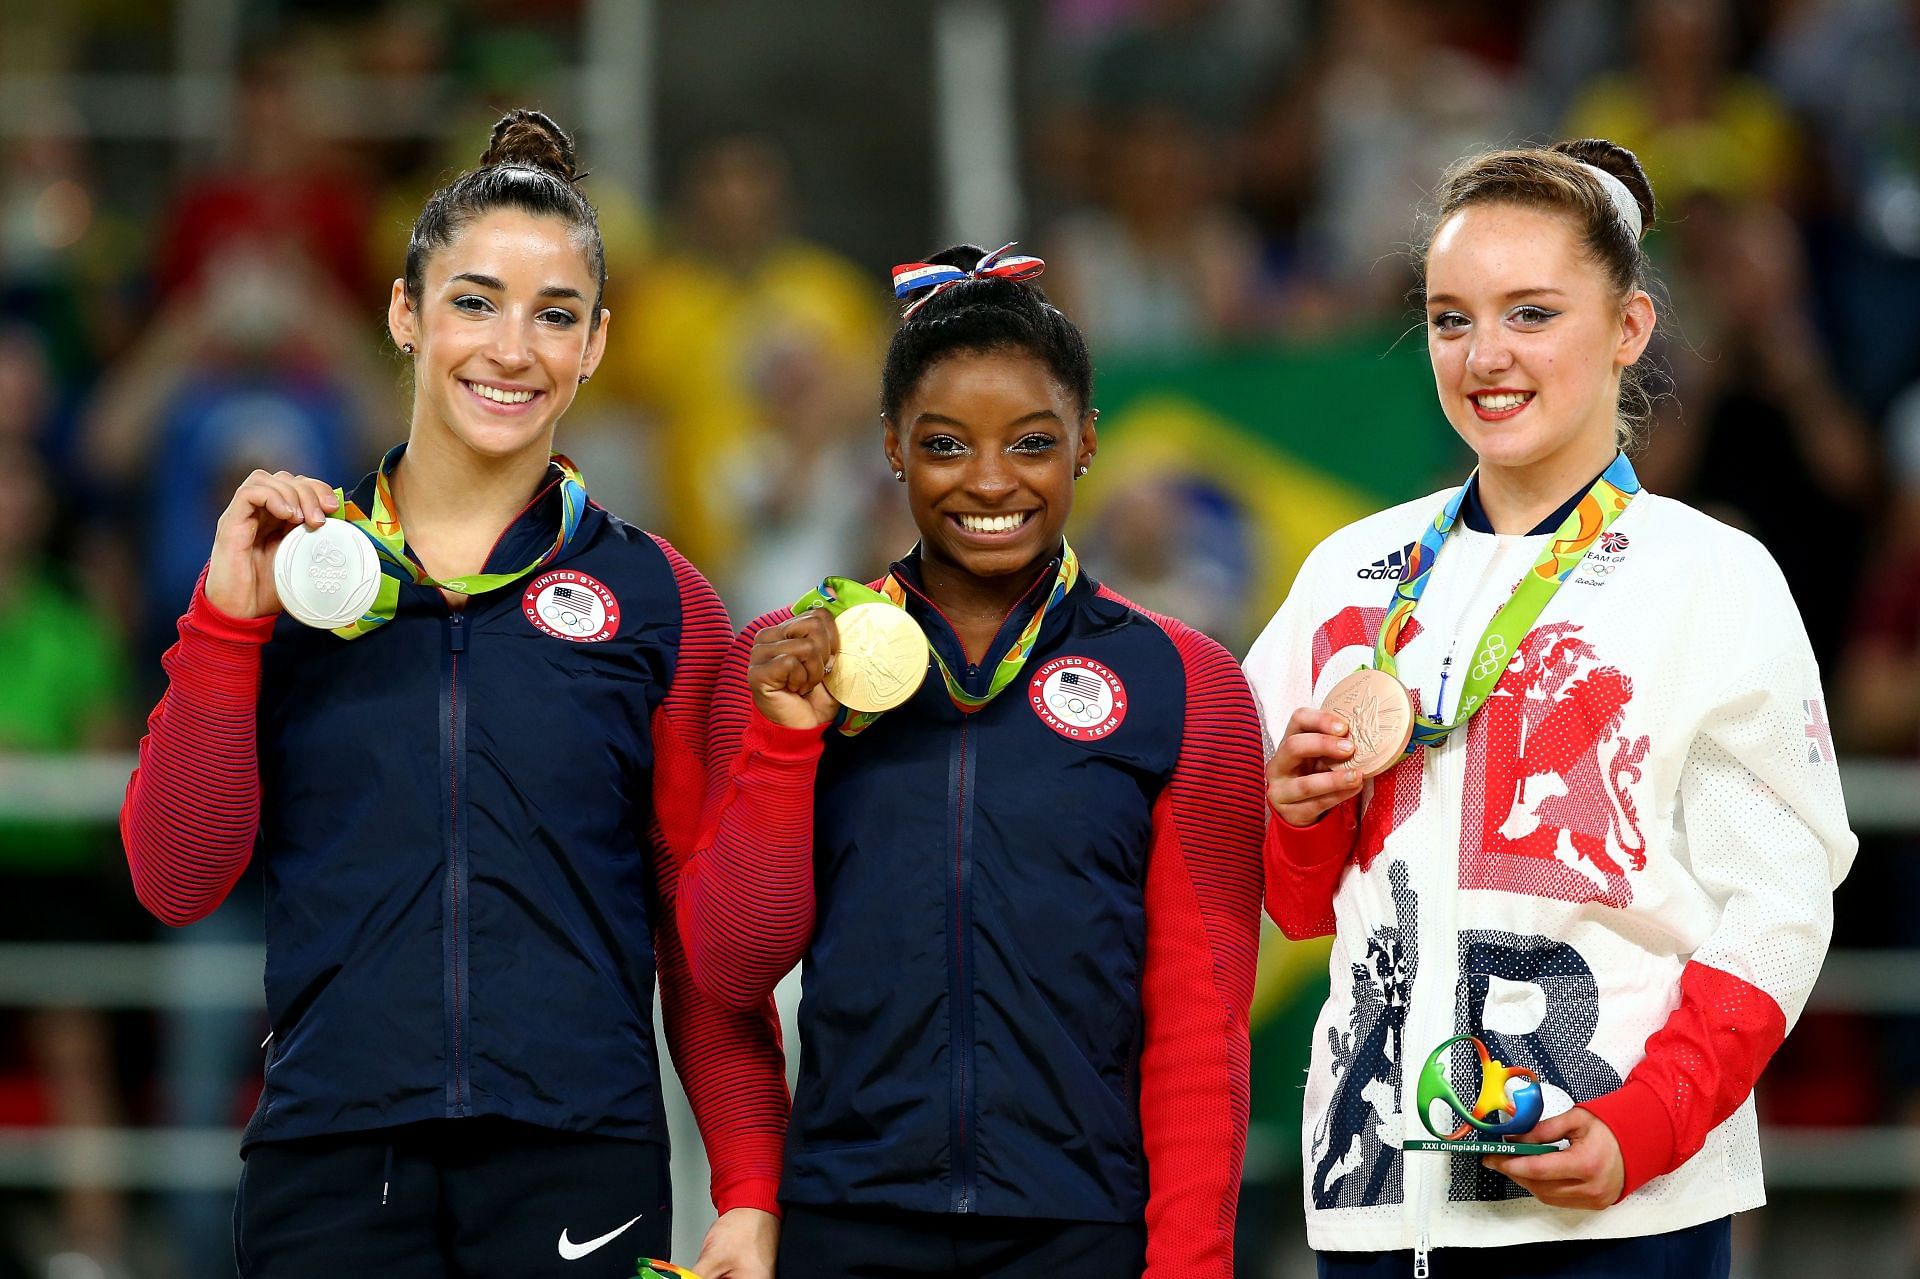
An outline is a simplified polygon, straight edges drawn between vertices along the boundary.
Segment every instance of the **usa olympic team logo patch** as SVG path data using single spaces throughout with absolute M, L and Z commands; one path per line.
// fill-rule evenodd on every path
M 611 590 L 592 576 L 572 570 L 555 570 L 537 576 L 523 594 L 522 613 L 538 630 L 552 637 L 579 643 L 602 642 L 617 634 L 621 618 L 619 603 Z
M 1039 718 L 1059 735 L 1072 740 L 1096 740 L 1111 734 L 1125 719 L 1128 702 L 1124 685 L 1112 670 L 1092 659 L 1070 656 L 1054 658 L 1039 668 L 1029 683 L 1029 701 Z

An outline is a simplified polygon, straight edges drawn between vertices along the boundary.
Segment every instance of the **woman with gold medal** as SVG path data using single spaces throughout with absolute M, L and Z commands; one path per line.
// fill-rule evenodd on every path
M 1315 1033 L 1303 1132 L 1309 1236 L 1324 1277 L 1483 1273 L 1567 1276 L 1729 1273 L 1730 1214 L 1764 1202 L 1751 1089 L 1807 999 L 1831 932 L 1831 893 L 1853 857 L 1815 665 L 1795 605 L 1767 551 L 1752 539 L 1641 487 L 1625 452 L 1646 412 L 1636 368 L 1656 325 L 1641 237 L 1654 220 L 1653 192 L 1632 153 L 1594 139 L 1470 156 L 1447 173 L 1420 260 L 1429 348 L 1441 410 L 1478 460 L 1464 486 L 1363 519 L 1320 544 L 1246 662 L 1269 740 L 1268 907 L 1290 937 L 1333 934 L 1332 988 Z M 1514 1137 L 1546 1152 L 1489 1156 L 1423 1149 L 1539 1102 L 1546 1113 Z M 1411 544 L 1404 576 L 1387 596 L 1353 569 Z M 1474 1109 L 1423 1104 L 1435 1079 L 1464 1093 L 1517 1076 L 1516 1091 L 1482 1090 Z
M 1145 612 L 1096 583 L 1063 537 L 1076 486 L 1097 452 L 1090 358 L 1078 329 L 1029 281 L 1040 260 L 964 246 L 895 270 L 896 293 L 914 300 L 889 348 L 882 384 L 883 448 L 921 536 L 918 546 L 872 586 L 835 578 L 742 632 L 716 687 L 706 830 L 681 884 L 680 918 L 696 980 L 710 997 L 746 1009 L 803 957 L 802 1054 L 782 1187 L 781 1277 L 1231 1275 L 1233 1218 L 1248 1114 L 1248 1012 L 1257 939 L 1262 809 L 1258 724 L 1244 677 L 1220 646 L 1177 621 Z

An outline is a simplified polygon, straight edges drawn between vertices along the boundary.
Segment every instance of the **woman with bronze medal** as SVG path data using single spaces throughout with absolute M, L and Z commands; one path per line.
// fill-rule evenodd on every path
M 409 437 L 350 491 L 297 475 L 254 472 L 220 519 L 208 568 L 165 660 L 171 685 L 151 720 L 121 818 L 137 892 L 153 913 L 180 925 L 213 911 L 252 858 L 265 873 L 268 1013 L 263 1092 L 246 1136 L 234 1242 L 243 1277 L 634 1276 L 638 1256 L 665 1256 L 671 1239 L 665 1123 L 652 1019 L 656 972 L 677 1065 L 708 1143 L 720 1216 L 698 1264 L 706 1279 L 768 1279 L 777 1235 L 774 1194 L 786 1100 L 769 1008 L 726 1010 L 693 990 L 673 923 L 673 887 L 697 829 L 709 698 L 731 629 L 712 587 L 669 546 L 589 503 L 581 474 L 553 449 L 556 424 L 600 360 L 606 335 L 604 247 L 565 133 L 539 112 L 515 111 L 499 122 L 481 165 L 443 185 L 421 211 L 387 312 L 391 337 L 413 366 Z
M 1305 1208 L 1322 1275 L 1726 1276 L 1732 1213 L 1764 1203 L 1751 1091 L 1806 1000 L 1831 934 L 1831 893 L 1853 858 L 1816 668 L 1792 598 L 1764 547 L 1682 504 L 1642 490 L 1625 452 L 1647 408 L 1636 368 L 1656 324 L 1641 236 L 1655 218 L 1651 187 L 1629 151 L 1593 139 L 1471 156 L 1446 174 L 1420 261 L 1428 340 L 1441 410 L 1478 460 L 1464 486 L 1363 519 L 1318 546 L 1246 664 L 1269 734 L 1268 907 L 1291 937 L 1333 934 L 1332 989 L 1316 1032 L 1304 1106 Z M 1405 547 L 1407 568 L 1387 599 L 1356 568 Z
M 781 1277 L 1232 1275 L 1232 1227 L 1248 1113 L 1248 1012 L 1257 939 L 1262 813 L 1258 723 L 1244 678 L 1220 646 L 1177 621 L 1143 611 L 1096 583 L 1063 536 L 1078 479 L 1095 460 L 1091 361 L 1078 329 L 1029 282 L 1043 264 L 1006 248 L 990 254 L 965 246 L 895 269 L 896 293 L 914 299 L 891 343 L 882 380 L 883 449 L 920 533 L 919 545 L 873 585 L 834 578 L 741 633 L 716 689 L 706 832 L 683 881 L 680 916 L 696 978 L 712 997 L 751 1008 L 803 957 L 802 1054 L 782 1187 Z

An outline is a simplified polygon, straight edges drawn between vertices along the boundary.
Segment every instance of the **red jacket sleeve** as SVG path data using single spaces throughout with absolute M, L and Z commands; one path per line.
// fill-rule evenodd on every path
M 1215 642 L 1170 619 L 1162 622 L 1180 651 L 1186 672 L 1187 698 L 1180 761 L 1154 807 L 1146 886 L 1147 936 L 1142 998 L 1145 1037 L 1141 1065 L 1140 1112 L 1151 1189 L 1146 1214 L 1148 1279 L 1177 1275 L 1232 1279 L 1234 1223 L 1249 1119 L 1250 1068 L 1249 1015 L 1259 944 L 1262 830 L 1265 808 L 1261 733 L 1250 689 L 1236 662 Z
M 825 729 L 795 730 L 772 724 L 754 706 L 746 677 L 754 637 L 762 628 L 789 620 L 791 612 L 783 610 L 758 619 L 740 634 L 727 657 L 714 699 L 709 744 L 710 767 L 704 817 L 697 849 L 682 876 L 679 922 L 698 985 L 710 997 L 737 1008 L 765 999 L 779 980 L 800 960 L 812 936 L 815 906 L 812 861 L 814 782 Z
M 277 618 L 235 619 L 223 614 L 205 598 L 203 577 L 178 625 L 179 638 L 162 659 L 170 685 L 151 715 L 121 810 L 120 827 L 137 897 L 154 916 L 173 926 L 187 925 L 209 915 L 224 899 L 248 864 L 258 828 L 259 796 L 256 720 L 261 650 L 270 637 Z
M 698 832 L 706 771 L 707 718 L 714 688 L 732 633 L 723 605 L 709 583 L 677 551 L 660 541 L 675 571 L 682 602 L 682 631 L 671 691 L 656 711 L 650 728 L 654 747 L 652 851 L 658 910 L 653 931 L 667 1042 L 706 1146 L 712 1171 L 712 1196 L 718 1212 L 746 1206 L 776 1213 L 789 1104 L 778 1020 L 770 995 L 740 1007 L 726 1007 L 703 996 L 693 982 L 675 922 L 679 880 Z
M 1661 1028 L 1646 1040 L 1646 1054 L 1618 1090 L 1581 1104 L 1608 1125 L 1620 1147 L 1625 1171 L 1622 1198 L 1655 1177 L 1674 1170 L 1700 1150 L 1709 1134 L 1747 1099 L 1769 1059 L 1784 1040 L 1787 1028 L 1783 1010 L 1768 993 L 1725 971 L 1694 960 L 1681 971 L 1681 1000 Z
M 1349 801 L 1328 812 L 1310 827 L 1294 827 L 1267 808 L 1264 853 L 1267 909 L 1287 938 L 1297 941 L 1332 934 L 1335 930 L 1333 898 L 1356 845 L 1358 803 Z

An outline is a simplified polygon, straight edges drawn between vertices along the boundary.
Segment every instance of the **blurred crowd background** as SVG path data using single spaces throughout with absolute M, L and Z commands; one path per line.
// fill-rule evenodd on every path
M 613 320 L 606 365 L 562 424 L 561 442 L 606 506 L 671 538 L 718 583 L 738 622 L 791 599 L 825 572 L 874 575 L 912 539 L 877 443 L 878 361 L 895 315 L 887 271 L 955 240 L 1020 241 L 1095 349 L 1103 447 L 1072 535 L 1094 574 L 1244 651 L 1315 539 L 1354 516 L 1458 480 L 1463 458 L 1435 407 L 1406 254 L 1420 205 L 1448 161 L 1483 145 L 1603 134 L 1640 154 L 1662 207 L 1648 246 L 1665 282 L 1658 422 L 1639 466 L 1646 484 L 1755 531 L 1786 570 L 1824 669 L 1831 731 L 1807 749 L 1838 754 L 1866 845 L 1839 898 L 1835 956 L 1808 1013 L 1761 1087 L 1773 1204 L 1740 1223 L 1736 1274 L 1920 1275 L 1920 758 L 1920 2 L 1907 0 L 855 0 L 0 0 L 0 1279 L 204 1279 L 225 1274 L 235 1139 L 259 1087 L 259 913 L 248 882 L 211 921 L 168 934 L 134 903 L 112 819 L 167 645 L 232 488 L 255 465 L 351 482 L 406 430 L 407 383 L 382 318 L 412 217 L 433 185 L 474 160 L 504 107 L 537 104 L 576 131 L 608 242 Z M 1299 1078 L 1326 952 L 1270 938 L 1257 1005 L 1257 1121 L 1241 1212 L 1245 1276 L 1311 1274 L 1299 1224 Z M 682 1185 L 682 1235 L 699 1230 L 699 1185 Z

